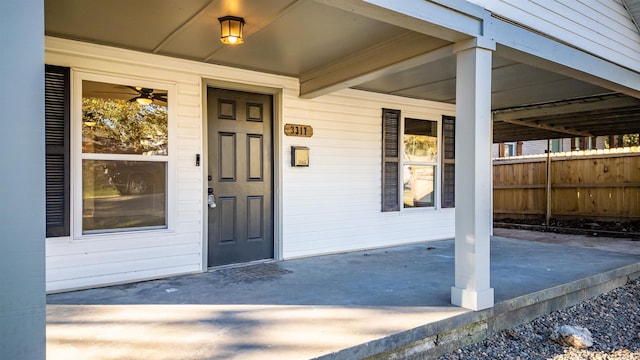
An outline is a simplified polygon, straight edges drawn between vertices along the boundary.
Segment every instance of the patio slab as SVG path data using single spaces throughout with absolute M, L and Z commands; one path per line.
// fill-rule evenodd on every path
M 513 313 L 514 321 L 523 316 L 517 312 L 548 294 L 554 298 L 564 294 L 586 293 L 583 286 L 595 284 L 603 291 L 612 286 L 599 286 L 640 272 L 640 255 L 540 242 L 493 237 L 491 248 L 491 283 L 494 288 L 496 307 L 488 312 L 474 312 L 449 305 L 454 273 L 453 239 L 387 248 L 251 265 L 137 283 L 47 295 L 47 359 L 261 359 L 360 358 L 404 347 L 438 333 L 449 333 L 479 320 L 494 317 L 504 325 Z

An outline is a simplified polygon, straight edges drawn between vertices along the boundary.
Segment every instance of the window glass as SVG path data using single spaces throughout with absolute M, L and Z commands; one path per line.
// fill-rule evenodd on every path
M 413 119 L 405 119 L 404 140 L 404 149 L 403 154 L 404 160 L 426 162 L 437 162 L 437 122 L 433 121 Z
M 167 95 L 166 91 L 153 89 L 95 82 L 84 80 L 83 85 L 82 114 L 83 118 L 82 137 L 82 148 L 84 153 L 136 154 L 147 155 L 167 155 L 168 131 Z
M 147 88 L 82 80 L 82 233 L 159 228 L 167 228 L 167 172 L 168 120 L 167 91 Z
M 404 181 L 403 192 L 403 200 L 405 208 L 420 207 L 431 207 L 435 206 L 434 189 L 435 191 L 435 166 L 423 165 L 403 165 L 403 177 Z
M 100 160 L 83 160 L 82 166 L 83 180 L 83 231 L 107 230 L 158 227 L 164 227 L 166 216 L 166 162 Z
M 404 123 L 402 179 L 403 177 L 403 200 L 404 208 L 427 207 L 435 207 L 436 172 L 436 167 L 438 160 L 438 123 L 434 121 L 417 119 L 405 118 Z

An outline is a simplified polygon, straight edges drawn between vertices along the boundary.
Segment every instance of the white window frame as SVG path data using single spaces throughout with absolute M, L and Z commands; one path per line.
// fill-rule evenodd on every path
M 442 177 L 441 171 L 442 165 L 442 124 L 441 119 L 433 119 L 428 116 L 406 112 L 408 113 L 402 113 L 401 119 L 399 139 L 400 146 L 399 163 L 400 178 L 399 185 L 399 196 L 400 212 L 406 211 L 411 212 L 417 211 L 436 210 L 441 208 L 441 198 L 440 194 Z M 436 141 L 437 153 L 436 162 L 424 162 L 406 161 L 404 158 L 405 121 L 407 119 L 420 120 L 436 122 L 436 126 L 437 142 Z M 423 165 L 434 166 L 434 189 L 433 193 L 434 199 L 434 206 L 408 208 L 404 206 L 404 169 L 405 165 Z
M 505 149 L 505 157 L 510 157 L 517 156 L 517 143 L 515 142 L 506 142 L 508 143 L 504 143 Z
M 75 240 L 102 238 L 107 236 L 111 238 L 121 236 L 130 236 L 134 234 L 147 234 L 151 232 L 174 232 L 176 217 L 176 177 L 177 127 L 176 123 L 177 105 L 177 93 L 175 83 L 149 80 L 71 69 L 71 115 L 70 120 L 71 146 L 70 187 L 72 192 L 71 196 L 70 217 L 71 238 Z M 139 155 L 86 153 L 82 153 L 82 84 L 84 80 L 122 85 L 135 86 L 167 90 L 168 122 L 168 155 L 162 155 L 144 156 L 143 160 Z M 136 229 L 108 230 L 83 234 L 82 224 L 83 204 L 83 193 L 82 164 L 83 160 L 115 160 L 128 161 L 149 161 L 166 163 L 167 176 L 166 181 L 166 228 L 156 229 L 150 229 L 140 228 Z

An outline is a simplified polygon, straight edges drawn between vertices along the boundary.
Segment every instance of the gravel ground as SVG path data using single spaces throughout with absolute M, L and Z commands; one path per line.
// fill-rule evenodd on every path
M 444 355 L 438 360 L 483 359 L 515 359 L 520 360 L 535 359 L 572 360 L 584 359 L 601 360 L 640 359 L 640 279 L 629 282 L 624 286 L 579 304 L 536 319 L 531 322 L 502 332 L 482 342 Z M 560 345 L 548 338 L 551 333 L 559 325 L 572 325 L 585 327 L 590 330 L 593 338 L 593 347 L 581 350 Z

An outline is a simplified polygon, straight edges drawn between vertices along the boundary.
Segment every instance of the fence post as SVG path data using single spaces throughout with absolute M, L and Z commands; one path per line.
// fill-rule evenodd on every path
M 547 139 L 547 154 L 546 163 L 547 167 L 546 172 L 546 212 L 545 223 L 546 227 L 550 227 L 551 209 L 551 173 L 550 175 L 551 167 L 551 158 L 550 160 L 551 152 L 550 139 Z

